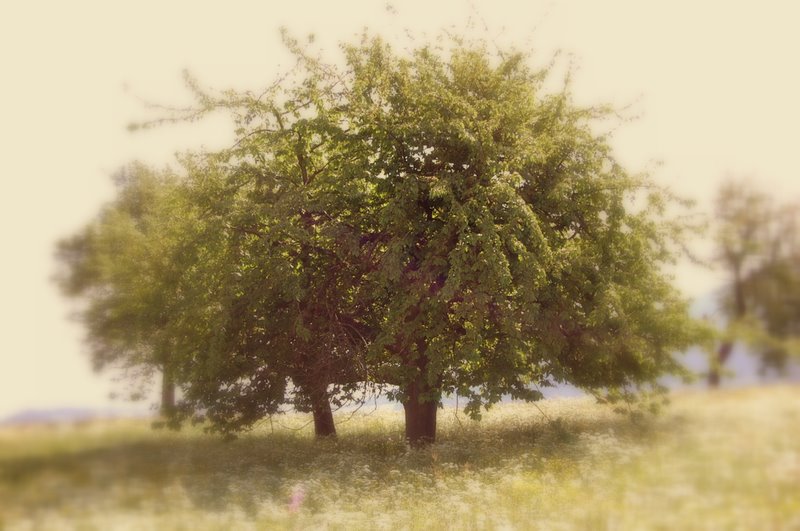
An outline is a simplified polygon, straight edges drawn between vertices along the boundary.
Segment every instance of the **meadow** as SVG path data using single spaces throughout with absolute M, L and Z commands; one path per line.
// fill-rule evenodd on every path
M 470 421 L 450 407 L 440 411 L 438 443 L 424 450 L 409 450 L 402 438 L 402 412 L 386 408 L 338 414 L 338 439 L 315 442 L 305 414 L 282 416 L 229 443 L 195 428 L 175 432 L 153 429 L 146 420 L 99 421 L 67 426 L 32 426 L 0 429 L 0 529 L 18 530 L 87 529 L 535 529 L 547 530 L 710 529 L 800 529 L 800 387 L 774 386 L 709 392 L 689 391 L 673 394 L 671 403 L 660 415 L 635 421 L 587 398 L 549 399 L 536 404 L 504 404 L 490 410 L 479 423 Z

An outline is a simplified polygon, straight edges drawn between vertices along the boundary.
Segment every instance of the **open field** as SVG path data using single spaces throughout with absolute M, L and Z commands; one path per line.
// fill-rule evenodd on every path
M 447 409 L 440 412 L 439 443 L 427 450 L 409 451 L 402 442 L 402 413 L 388 410 L 339 417 L 339 440 L 314 442 L 303 415 L 284 417 L 228 444 L 192 428 L 178 433 L 151 430 L 146 421 L 114 421 L 66 427 L 32 427 L 0 430 L 0 528 L 13 529 L 473 529 L 800 529 L 800 387 L 780 387 L 677 394 L 662 415 L 638 424 L 584 398 L 549 400 L 536 405 L 506 404 L 495 408 L 477 424 Z

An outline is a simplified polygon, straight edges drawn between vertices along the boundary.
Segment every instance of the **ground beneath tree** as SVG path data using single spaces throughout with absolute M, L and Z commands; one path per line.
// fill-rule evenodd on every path
M 402 439 L 402 412 L 386 408 L 337 417 L 340 438 L 334 441 L 314 441 L 305 415 L 287 416 L 263 423 L 256 431 L 229 444 L 195 429 L 178 433 L 151 430 L 146 420 L 101 421 L 67 426 L 5 428 L 0 431 L 0 527 L 7 529 L 114 528 L 205 529 L 323 528 L 430 529 L 458 528 L 567 529 L 800 529 L 800 387 L 775 386 L 710 392 L 684 392 L 673 397 L 673 404 L 660 416 L 636 424 L 585 398 L 552 399 L 536 404 L 502 404 L 476 424 L 449 408 L 440 413 L 439 443 L 424 450 L 408 450 Z

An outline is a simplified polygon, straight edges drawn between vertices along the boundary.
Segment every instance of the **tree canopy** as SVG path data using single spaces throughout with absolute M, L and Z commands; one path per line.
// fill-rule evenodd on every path
M 235 433 L 288 402 L 314 410 L 318 433 L 332 430 L 329 402 L 349 398 L 365 384 L 404 404 L 407 437 L 414 446 L 435 440 L 437 408 L 445 394 L 459 393 L 473 417 L 505 395 L 526 400 L 542 398 L 540 387 L 569 382 L 609 399 L 633 401 L 634 391 L 659 390 L 658 377 L 683 371 L 672 355 L 698 339 L 701 328 L 688 318 L 687 306 L 660 267 L 674 258 L 674 240 L 681 228 L 663 217 L 670 196 L 641 175 L 631 175 L 614 160 L 608 137 L 594 132 L 607 111 L 574 105 L 567 85 L 556 93 L 544 92 L 548 69 L 533 69 L 524 53 L 491 53 L 485 45 L 457 42 L 447 49 L 430 45 L 400 54 L 379 39 L 366 37 L 359 43 L 344 47 L 345 66 L 326 63 L 288 39 L 299 66 L 260 94 L 232 91 L 212 96 L 191 83 L 200 106 L 190 117 L 219 108 L 231 113 L 236 124 L 236 142 L 229 149 L 184 157 L 180 183 L 164 182 L 163 190 L 179 190 L 181 215 L 160 214 L 159 221 L 138 236 L 153 262 L 107 248 L 85 251 L 93 229 L 62 246 L 80 258 L 67 260 L 72 293 L 86 294 L 89 335 L 110 344 L 114 334 L 92 324 L 94 314 L 110 307 L 121 323 L 160 308 L 168 324 L 153 317 L 141 325 L 142 342 L 131 328 L 118 341 L 126 348 L 139 344 L 154 352 L 162 334 L 175 360 L 175 376 L 184 394 L 176 419 L 201 410 L 218 429 Z M 96 260 L 141 276 L 152 267 L 154 278 L 142 292 L 125 292 L 125 281 L 94 268 Z M 126 188 L 111 213 L 126 208 Z M 145 299 L 148 288 L 168 300 Z M 80 288 L 88 283 L 103 286 L 95 293 Z M 115 311 L 130 306 L 132 315 Z

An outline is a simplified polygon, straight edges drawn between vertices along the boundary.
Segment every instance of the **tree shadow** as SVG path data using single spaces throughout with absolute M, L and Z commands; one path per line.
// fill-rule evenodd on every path
M 252 434 L 230 442 L 200 434 L 177 435 L 158 432 L 136 441 L 115 441 L 90 449 L 15 458 L 0 458 L 0 498 L 5 498 L 4 506 L 28 515 L 40 510 L 71 511 L 76 505 L 92 510 L 118 508 L 171 511 L 178 501 L 196 511 L 222 511 L 234 506 L 253 516 L 264 503 L 287 507 L 293 486 L 319 478 L 342 485 L 351 485 L 367 473 L 373 481 L 388 487 L 402 481 L 413 471 L 415 477 L 434 477 L 438 474 L 480 473 L 485 469 L 495 469 L 508 460 L 518 460 L 537 470 L 538 457 L 579 459 L 581 434 L 613 432 L 621 437 L 645 443 L 663 430 L 673 429 L 674 418 L 661 417 L 636 425 L 625 416 L 601 416 L 597 418 L 550 420 L 540 417 L 486 426 L 477 422 L 448 423 L 440 428 L 438 443 L 426 449 L 410 451 L 402 438 L 402 427 L 399 422 L 378 430 L 368 427 L 341 427 L 339 439 L 316 441 L 307 433 L 284 431 L 268 434 Z

